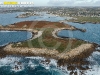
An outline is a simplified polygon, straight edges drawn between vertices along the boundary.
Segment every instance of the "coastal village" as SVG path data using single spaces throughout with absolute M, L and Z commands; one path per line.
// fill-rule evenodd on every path
M 84 59 L 90 56 L 96 48 L 97 48 L 98 44 L 83 40 L 74 38 L 65 37 L 61 36 L 61 37 L 57 35 L 59 32 L 63 30 L 78 31 L 85 33 L 88 30 L 81 28 L 77 28 L 68 24 L 64 23 L 64 21 L 72 22 L 77 23 L 85 24 L 86 23 L 94 23 L 92 24 L 100 23 L 99 19 L 100 17 L 100 8 L 88 8 L 84 7 L 78 8 L 74 7 L 72 8 L 66 7 L 68 8 L 63 7 L 59 8 L 57 7 L 53 8 L 49 7 L 34 7 L 34 9 L 30 7 L 29 9 L 24 8 L 14 8 L 9 11 L 10 10 L 5 9 L 1 12 L 0 13 L 9 12 L 17 12 L 15 11 L 21 12 L 22 9 L 24 10 L 24 13 L 18 15 L 14 18 L 20 19 L 23 18 L 27 18 L 33 16 L 43 16 L 37 13 L 38 12 L 45 12 L 46 14 L 50 14 L 55 16 L 58 17 L 58 16 L 63 17 L 69 17 L 71 18 L 66 18 L 66 20 L 58 21 L 60 22 L 42 21 L 23 21 L 14 23 L 6 26 L 0 25 L 0 31 L 4 30 L 7 31 L 25 31 L 30 32 L 32 33 L 32 37 L 29 39 L 24 41 L 16 42 L 12 42 L 4 46 L 0 47 L 0 52 L 1 52 L 0 56 L 2 57 L 8 55 L 14 55 L 31 56 L 37 56 L 44 57 L 50 59 L 50 58 L 58 60 L 57 62 L 59 65 L 60 66 L 65 64 L 72 65 L 74 64 L 80 66 L 84 63 Z M 17 70 L 19 70 L 19 66 L 22 70 L 23 67 L 19 65 L 22 63 L 17 62 L 18 66 L 15 65 L 14 69 Z M 84 18 L 94 18 L 97 20 L 92 19 L 88 20 Z M 70 69 L 72 70 L 73 73 L 73 67 L 71 65 Z M 57 43 L 57 47 L 52 47 L 56 45 Z M 41 43 L 43 44 L 45 45 L 41 45 Z M 47 61 L 48 63 L 50 62 L 48 61 Z M 60 42 L 60 46 L 59 44 Z
M 57 16 L 65 17 L 67 19 L 63 21 L 66 21 L 78 23 L 84 24 L 85 23 L 92 23 L 97 24 L 95 23 L 100 23 L 100 8 L 98 7 L 47 7 L 43 6 L 45 7 L 30 7 L 26 8 L 28 7 L 21 8 L 23 7 L 19 7 L 5 8 L 6 9 L 0 8 L 0 10 L 3 10 L 1 11 L 0 12 L 1 13 L 5 13 L 10 12 L 8 13 L 15 12 L 24 12 L 22 11 L 27 12 L 29 13 L 18 15 L 20 16 L 16 16 L 16 18 L 21 18 L 24 17 L 22 18 L 28 17 L 34 15 L 32 16 L 36 15 L 40 15 L 35 13 L 38 12 L 47 12 L 45 13 Z

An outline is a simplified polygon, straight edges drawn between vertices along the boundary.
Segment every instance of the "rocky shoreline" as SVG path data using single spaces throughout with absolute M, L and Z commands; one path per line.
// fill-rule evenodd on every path
M 62 38 L 64 37 L 58 37 L 57 34 L 59 31 L 64 30 L 73 30 L 71 31 L 78 30 L 84 32 L 86 32 L 86 29 L 82 29 L 76 28 L 73 26 L 69 28 L 55 28 L 53 32 L 52 31 L 52 35 L 56 38 L 64 39 Z
M 89 56 L 95 49 L 97 46 L 96 44 L 92 43 L 83 44 L 76 48 L 69 51 L 69 52 L 65 50 L 65 51 L 61 53 L 56 50 L 50 50 L 43 48 L 34 48 L 20 47 L 14 47 L 13 49 L 12 44 L 12 43 L 10 44 L 0 48 L 0 52 L 3 54 L 0 54 L 0 56 L 5 55 L 9 55 L 7 54 L 14 55 L 18 55 L 33 56 L 39 56 L 52 58 L 57 59 L 59 63 L 65 63 L 63 62 L 71 63 L 75 62 L 80 61 L 85 58 Z M 35 37 L 35 36 L 30 39 L 34 39 L 34 37 L 37 38 L 37 37 L 42 35 L 42 33 L 41 31 L 39 35 L 39 31 L 35 31 L 34 29 L 24 28 L 9 28 L 9 27 L 7 28 L 1 27 L 0 30 L 9 30 L 13 31 L 11 30 L 15 31 L 13 30 L 17 31 L 15 30 L 19 31 L 23 30 L 21 31 L 29 31 L 38 35 Z M 56 38 L 57 38 L 64 39 L 59 37 L 55 34 L 58 32 L 58 31 L 67 29 L 67 30 L 76 30 L 76 28 L 74 27 L 69 26 L 71 27 L 69 27 L 68 25 L 68 28 L 67 27 L 63 28 L 59 28 L 55 29 L 54 30 L 52 33 L 52 35 Z
M 1 54 L 0 56 L 9 55 L 9 54 L 12 55 L 18 55 L 33 56 L 39 56 L 52 58 L 57 59 L 59 63 L 63 63 L 67 62 L 67 63 L 80 61 L 85 58 L 89 56 L 95 49 L 97 45 L 92 43 L 87 43 L 89 44 L 83 44 L 80 46 L 76 48 L 69 51 L 70 52 L 65 51 L 61 53 L 56 50 L 50 50 L 43 48 L 33 48 L 21 47 L 17 47 L 13 48 L 12 45 L 14 44 L 10 44 L 0 48 L 0 52 L 4 54 L 3 55 Z M 56 35 L 57 32 L 63 29 L 64 28 L 58 28 L 60 29 L 55 29 L 52 33 L 52 35 L 56 38 L 57 38 L 64 39 L 59 37 Z M 68 28 L 69 30 L 73 30 L 73 28 Z M 12 30 L 8 28 L 9 29 L 2 29 L 5 30 Z M 43 35 L 42 34 L 42 32 L 39 33 L 41 33 L 39 36 Z M 39 34 L 38 32 L 37 36 Z M 36 39 L 37 37 L 38 36 L 35 37 Z M 32 38 L 33 40 L 34 38 L 34 37 Z M 16 28 L 15 30 L 17 30 Z M 27 32 L 27 29 L 26 30 Z
M 86 22 L 82 21 L 84 22 L 74 21 L 70 21 L 74 23 L 84 24 L 89 23 L 96 24 L 100 24 L 100 22 Z
M 85 58 L 87 57 L 95 50 L 96 44 L 83 44 L 80 46 L 76 48 L 69 51 L 70 52 L 65 51 L 61 53 L 60 53 L 56 50 L 50 50 L 43 48 L 29 48 L 25 47 L 27 48 L 23 47 L 17 47 L 13 48 L 12 45 L 13 44 L 10 44 L 2 48 L 2 51 L 8 55 L 8 54 L 13 55 L 18 55 L 33 56 L 39 56 L 52 58 L 57 59 L 59 63 L 65 63 L 65 62 L 69 63 L 73 63 L 79 61 L 80 61 Z

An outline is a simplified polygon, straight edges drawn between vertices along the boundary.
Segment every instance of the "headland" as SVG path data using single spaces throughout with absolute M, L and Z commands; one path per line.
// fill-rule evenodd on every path
M 80 29 L 78 29 L 74 27 L 64 23 L 55 22 L 43 21 L 25 21 L 23 22 L 15 23 L 7 26 L 5 27 L 0 27 L 0 30 L 12 30 L 10 31 L 14 30 L 23 31 L 23 30 L 25 31 L 29 31 L 33 33 L 34 33 L 34 35 L 32 39 L 18 43 L 12 43 L 8 45 L 1 48 L 0 49 L 2 49 L 1 51 L 5 52 L 7 54 L 14 54 L 30 56 L 40 56 L 52 58 L 60 60 L 57 62 L 73 62 L 80 61 L 85 58 L 89 56 L 95 49 L 97 45 L 93 43 L 91 43 L 84 41 L 76 39 L 74 39 L 66 38 L 66 39 L 58 37 L 56 34 L 58 31 L 66 29 L 69 30 L 79 30 L 83 31 Z M 42 46 L 40 43 L 44 44 L 46 46 Z M 55 44 L 58 44 L 57 47 L 53 47 L 53 46 L 57 45 Z M 31 45 L 30 47 L 29 43 L 30 41 Z

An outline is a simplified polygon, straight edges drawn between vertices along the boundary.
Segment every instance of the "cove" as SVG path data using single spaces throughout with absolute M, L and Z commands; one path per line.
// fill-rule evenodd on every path
M 100 44 L 100 24 L 95 24 L 89 23 L 83 24 L 68 22 L 70 23 L 66 23 L 72 26 L 75 26 L 77 28 L 86 29 L 86 32 L 82 32 L 78 30 L 74 31 L 66 30 L 61 30 L 60 33 L 59 31 L 57 35 L 60 37 L 66 37 L 79 39 L 90 42 L 98 44 Z
M 0 31 L 0 46 L 3 46 L 8 44 L 14 42 L 14 43 L 27 40 L 31 38 L 32 37 L 32 33 L 31 32 L 23 31 Z

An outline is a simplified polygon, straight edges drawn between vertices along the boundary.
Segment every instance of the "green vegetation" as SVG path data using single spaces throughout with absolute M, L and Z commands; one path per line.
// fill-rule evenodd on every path
M 77 22 L 87 22 L 96 23 L 100 23 L 100 17 L 74 17 L 78 19 L 72 19 L 68 21 Z
M 58 50 L 59 52 L 68 51 L 79 46 L 80 45 L 84 43 L 87 43 L 85 42 L 80 40 L 72 39 L 67 38 L 65 39 L 54 38 L 52 35 L 52 33 L 54 29 L 52 28 L 45 28 L 45 29 L 41 37 L 31 40 L 25 41 L 26 42 L 22 42 L 19 44 L 13 44 L 13 47 L 30 47 L 29 42 L 32 46 L 31 47 L 37 48 L 41 48 L 54 49 Z M 59 46 L 56 47 L 58 48 L 54 47 L 57 43 L 61 43 L 60 44 Z M 41 43 L 42 43 L 46 46 L 41 46 L 40 42 Z

